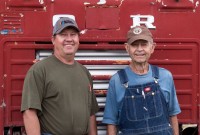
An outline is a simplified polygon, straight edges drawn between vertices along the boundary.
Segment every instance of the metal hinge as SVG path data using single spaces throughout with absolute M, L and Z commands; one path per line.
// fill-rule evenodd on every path
M 2 101 L 2 105 L 1 103 L 0 108 L 5 108 L 6 106 L 5 101 L 4 103 L 4 98 Z

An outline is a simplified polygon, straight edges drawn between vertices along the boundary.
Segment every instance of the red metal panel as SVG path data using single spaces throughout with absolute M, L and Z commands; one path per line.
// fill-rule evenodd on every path
M 7 5 L 11 7 L 26 7 L 24 8 L 29 7 L 42 7 L 46 4 L 46 0 L 7 0 Z
M 19 111 L 22 86 L 24 77 L 27 70 L 33 63 L 35 59 L 35 51 L 39 49 L 52 49 L 51 43 L 52 25 L 52 16 L 56 14 L 70 14 L 74 15 L 79 26 L 82 31 L 81 40 L 82 44 L 79 50 L 87 50 L 94 51 L 99 50 L 103 52 L 107 50 L 124 50 L 123 44 L 126 39 L 126 31 L 135 23 L 131 17 L 132 15 L 150 15 L 154 17 L 153 25 L 157 27 L 151 30 L 158 45 L 150 61 L 152 63 L 169 69 L 173 74 L 182 111 L 178 118 L 181 123 L 196 123 L 200 124 L 199 118 L 200 102 L 199 91 L 200 75 L 199 77 L 200 65 L 199 45 L 200 39 L 200 18 L 200 14 L 199 1 L 195 0 L 191 1 L 187 0 L 155 0 L 157 1 L 147 0 L 143 1 L 139 0 L 126 0 L 122 1 L 110 0 L 105 0 L 103 5 L 98 3 L 102 0 L 89 0 L 85 1 L 77 0 L 37 0 L 4 0 L 0 2 L 0 63 L 0 78 L 0 99 L 1 103 L 5 98 L 6 108 L 0 108 L 0 135 L 4 126 L 22 125 L 22 119 Z M 126 65 L 130 62 L 126 60 L 79 60 L 82 64 L 89 65 Z M 103 74 L 93 76 L 94 81 L 108 81 L 111 75 Z M 101 96 L 105 97 L 106 89 L 100 88 L 94 91 Z M 45 44 L 37 44 L 37 42 L 42 42 Z M 118 44 L 120 41 L 121 45 Z
M 197 123 L 198 121 L 198 113 L 197 109 L 198 109 L 196 105 L 198 104 L 197 93 L 199 93 L 199 89 L 198 88 L 199 86 L 198 81 L 199 83 L 199 79 L 197 76 L 199 73 L 198 67 L 199 63 L 199 56 L 198 58 L 199 50 L 199 42 L 180 42 L 180 40 L 177 40 L 177 42 L 170 42 L 164 41 L 160 43 L 159 42 L 156 44 L 160 45 L 156 47 L 156 50 L 151 59 L 151 63 L 156 63 L 154 64 L 159 65 L 162 67 L 166 68 L 172 72 L 174 79 L 179 101 L 180 107 L 181 105 L 182 113 L 177 117 L 179 118 L 179 122 L 184 123 Z
M 197 52 L 199 44 L 194 42 L 190 42 L 186 43 L 182 42 L 181 45 L 177 42 L 170 42 L 165 40 L 161 42 L 157 42 L 158 45 L 155 52 L 151 58 L 150 62 L 154 64 L 159 65 L 168 69 L 173 73 L 174 77 L 180 104 L 183 112 L 179 116 L 181 122 L 186 122 L 197 123 L 197 98 L 196 96 L 198 88 L 198 83 L 197 85 L 198 79 L 196 75 L 198 73 L 197 66 L 199 61 L 197 56 L 198 52 Z M 14 123 L 19 124 L 21 120 L 19 111 L 20 102 L 19 101 L 21 94 L 22 85 L 25 74 L 28 69 L 33 62 L 35 58 L 35 50 L 39 47 L 44 49 L 45 45 L 40 46 L 28 43 L 26 45 L 26 42 L 22 44 L 17 43 L 17 45 L 11 42 L 10 44 L 7 44 L 5 49 L 6 51 L 6 72 L 5 72 L 7 76 L 6 81 L 6 91 L 7 99 L 6 101 L 7 105 L 6 118 L 9 119 L 5 122 L 9 125 Z M 86 65 L 91 65 L 96 64 L 101 65 L 124 64 L 126 65 L 130 63 L 127 61 L 102 61 L 104 60 L 97 61 L 93 60 L 89 61 L 78 61 Z M 84 44 L 80 46 L 80 50 L 87 49 L 101 50 L 105 50 L 104 46 L 108 49 L 113 49 L 117 46 L 104 45 L 96 46 L 92 46 L 95 48 L 91 48 L 91 45 Z M 102 76 L 93 76 L 93 79 L 98 80 L 109 80 L 111 76 L 100 75 Z M 123 46 L 119 46 L 120 49 L 124 49 Z M 51 46 L 47 46 L 45 47 L 50 47 L 51 50 Z
M 194 9 L 195 7 L 195 1 L 185 0 L 162 0 L 161 4 L 161 8 L 176 9 L 182 9 L 180 8 L 185 9 Z
M 31 48 L 22 48 L 16 41 L 15 43 L 11 42 L 10 43 L 6 43 L 4 46 L 5 54 L 5 58 L 4 56 L 6 62 L 5 67 L 5 72 L 6 76 L 7 76 L 5 80 L 6 98 L 5 103 L 6 101 L 7 106 L 5 112 L 6 110 L 5 117 L 5 125 L 22 125 L 22 116 L 20 110 L 21 101 L 21 97 L 23 82 L 25 75 L 27 71 L 33 63 L 33 62 L 35 59 L 35 49 Z M 28 43 L 24 42 L 25 47 L 27 45 L 28 47 Z
M 2 106 L 4 99 L 3 93 L 4 89 L 4 85 L 3 78 L 4 78 L 3 71 L 3 63 L 4 65 L 3 58 L 3 46 L 1 45 L 2 43 L 2 41 L 0 41 L 0 134 L 2 134 L 4 129 L 4 117 L 5 119 L 4 114 L 4 107 Z M 1 39 L 1 35 L 0 37 Z
M 0 17 L 0 18 L 2 21 L 0 24 L 0 32 L 2 35 L 13 34 L 23 34 L 24 28 L 24 17 L 22 13 L 16 13 L 11 12 L 7 13 L 2 13 Z
M 119 27 L 119 8 L 115 7 L 110 7 L 112 8 L 106 7 L 87 7 L 86 10 L 86 29 L 100 29 L 104 30 L 113 29 L 118 29 Z

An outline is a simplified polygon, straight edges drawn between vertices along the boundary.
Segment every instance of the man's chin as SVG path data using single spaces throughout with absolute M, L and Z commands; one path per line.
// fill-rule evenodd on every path
M 71 55 L 75 54 L 73 51 L 69 52 L 71 51 L 67 51 L 66 50 L 65 55 Z
M 141 64 L 143 64 L 147 62 L 146 60 L 137 60 L 136 63 Z

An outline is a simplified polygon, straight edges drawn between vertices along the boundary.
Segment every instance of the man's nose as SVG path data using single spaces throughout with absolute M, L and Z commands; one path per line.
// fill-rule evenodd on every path
M 138 51 L 139 50 L 142 50 L 143 48 L 140 42 L 137 46 Z
M 67 40 L 72 40 L 72 36 L 70 35 L 66 35 L 64 39 Z

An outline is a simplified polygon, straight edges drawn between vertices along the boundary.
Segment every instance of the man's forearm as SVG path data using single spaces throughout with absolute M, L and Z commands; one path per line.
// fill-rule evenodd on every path
M 179 135 L 179 129 L 178 124 L 178 120 L 176 115 L 170 117 L 170 121 L 173 131 L 173 135 Z
M 116 125 L 112 125 L 111 124 L 107 125 L 107 135 L 116 135 L 117 133 L 117 129 Z
M 42 134 L 40 132 L 40 128 L 39 119 L 38 119 L 36 110 L 30 109 L 31 110 L 27 110 L 23 112 L 23 117 L 26 133 L 28 135 L 38 135 Z
M 90 116 L 90 128 L 89 135 L 97 135 L 97 128 L 96 123 L 96 119 L 95 115 L 91 115 L 93 116 Z

